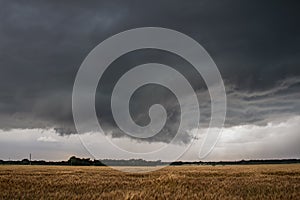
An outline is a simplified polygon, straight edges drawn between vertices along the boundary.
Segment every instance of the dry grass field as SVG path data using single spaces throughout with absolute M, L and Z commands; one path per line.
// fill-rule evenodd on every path
M 300 199 L 300 165 L 295 164 L 293 165 L 272 165 L 240 166 L 198 166 L 168 167 L 155 172 L 147 173 L 133 174 L 120 172 L 107 167 L 79 167 L 47 166 L 0 166 L 0 199 L 110 199 L 286 199 Z

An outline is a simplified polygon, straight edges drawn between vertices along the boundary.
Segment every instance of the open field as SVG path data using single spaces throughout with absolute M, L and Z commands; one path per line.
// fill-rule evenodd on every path
M 248 165 L 242 166 L 183 166 L 169 167 L 150 173 L 133 174 L 120 172 L 107 167 L 81 167 L 49 166 L 0 166 L 0 199 L 171 199 L 280 199 L 300 199 L 300 164 L 291 164 L 289 165 L 258 165 L 252 166 Z

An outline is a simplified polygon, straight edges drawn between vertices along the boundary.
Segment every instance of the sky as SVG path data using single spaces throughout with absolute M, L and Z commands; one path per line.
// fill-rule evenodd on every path
M 201 112 L 200 127 L 196 130 L 191 127 L 179 141 L 172 147 L 174 151 L 183 151 L 192 142 L 191 148 L 182 155 L 181 160 L 197 160 L 199 148 L 211 117 L 210 98 L 207 88 L 201 76 L 196 74 L 192 66 L 183 59 L 171 53 L 153 49 L 139 50 L 125 54 L 112 63 L 99 82 L 95 100 L 98 119 L 105 132 L 95 136 L 89 133 L 79 135 L 75 128 L 72 113 L 72 89 L 79 67 L 90 51 L 107 38 L 125 30 L 141 27 L 162 27 L 179 31 L 191 37 L 204 47 L 216 64 L 224 81 L 227 97 L 227 113 L 223 130 L 216 146 L 205 160 L 230 160 L 280 158 L 300 158 L 300 53 L 299 2 L 295 0 L 287 1 L 239 1 L 235 0 L 214 1 L 205 0 L 177 1 L 88 1 L 9 1 L 1 0 L 0 6 L 0 159 L 22 159 L 32 153 L 34 159 L 63 160 L 73 155 L 84 157 L 95 157 L 81 141 L 103 141 L 105 137 L 127 150 L 152 150 L 169 143 L 175 135 L 178 128 L 181 114 L 179 105 L 174 94 L 167 89 L 156 85 L 148 85 L 137 90 L 132 97 L 130 103 L 131 116 L 137 124 L 146 125 L 149 121 L 148 111 L 150 106 L 158 103 L 164 106 L 167 112 L 167 121 L 163 128 L 156 136 L 146 139 L 133 138 L 123 133 L 115 123 L 110 106 L 110 97 L 115 84 L 123 74 L 138 65 L 151 62 L 156 62 L 168 65 L 179 71 L 189 80 L 198 98 Z M 98 150 L 97 158 L 130 158 L 125 155 L 112 153 L 102 142 Z M 158 157 L 141 157 L 147 159 L 159 159 L 168 160 L 168 153 Z

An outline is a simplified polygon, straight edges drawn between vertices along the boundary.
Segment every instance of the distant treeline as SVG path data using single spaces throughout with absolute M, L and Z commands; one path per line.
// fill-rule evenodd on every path
M 260 160 L 252 160 L 230 161 L 208 162 L 197 161 L 193 162 L 184 162 L 180 161 L 172 162 L 162 162 L 161 160 L 153 161 L 148 161 L 141 159 L 117 160 L 112 159 L 96 160 L 92 160 L 89 158 L 78 158 L 73 156 L 67 161 L 52 161 L 36 160 L 30 161 L 29 159 L 25 159 L 17 161 L 11 161 L 13 160 L 6 161 L 0 160 L 0 164 L 5 165 L 51 165 L 74 166 L 107 166 L 105 165 L 112 166 L 150 166 L 171 165 L 175 166 L 182 165 L 214 165 L 212 166 L 219 165 L 247 165 L 268 164 L 287 164 L 300 163 L 300 159 L 282 159 Z
M 269 160 L 249 160 L 231 161 L 227 161 L 209 162 L 196 161 L 194 162 L 185 162 L 179 161 L 173 162 L 169 165 L 214 165 L 249 165 L 268 164 L 291 164 L 300 163 L 300 159 L 271 159 Z
M 78 158 L 74 156 L 73 156 L 68 159 L 68 161 L 53 161 L 35 160 L 31 161 L 28 159 L 19 160 L 15 161 L 11 160 L 7 161 L 0 160 L 0 164 L 5 165 L 57 165 L 68 166 L 66 165 L 73 166 L 107 166 L 105 165 L 112 166 L 156 166 L 160 165 L 169 164 L 170 163 L 166 163 L 159 161 L 161 160 L 155 161 L 148 161 L 141 159 L 118 160 L 111 159 L 97 160 L 92 160 L 89 158 Z

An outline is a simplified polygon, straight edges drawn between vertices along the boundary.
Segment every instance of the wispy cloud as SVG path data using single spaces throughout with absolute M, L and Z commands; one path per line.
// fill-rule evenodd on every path
M 59 141 L 54 138 L 50 136 L 42 136 L 38 138 L 37 137 L 37 141 L 44 142 L 57 142 Z

